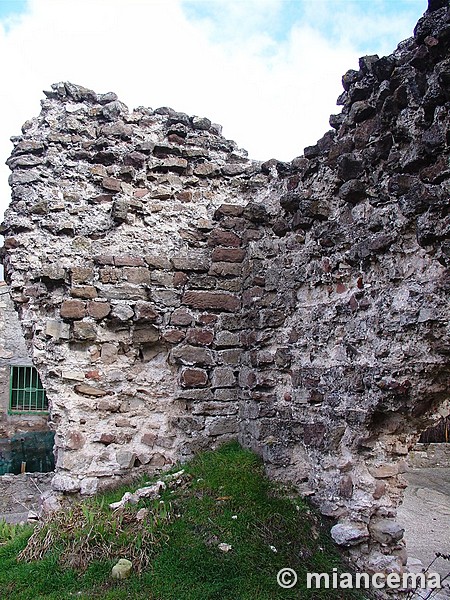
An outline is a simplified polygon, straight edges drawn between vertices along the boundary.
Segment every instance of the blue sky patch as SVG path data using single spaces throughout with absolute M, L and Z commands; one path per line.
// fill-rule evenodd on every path
M 183 0 L 182 5 L 187 18 L 194 21 L 204 21 L 209 24 L 211 37 L 218 42 L 237 42 L 251 35 L 266 35 L 277 45 L 287 41 L 293 28 L 307 27 L 316 31 L 331 43 L 349 43 L 362 54 L 373 52 L 392 52 L 399 41 L 412 35 L 412 28 L 427 8 L 427 0 L 259 0 Z
M 21 13 L 25 12 L 26 8 L 27 2 L 26 0 L 0 0 L 0 20 L 4 20 L 6 18 L 16 16 Z

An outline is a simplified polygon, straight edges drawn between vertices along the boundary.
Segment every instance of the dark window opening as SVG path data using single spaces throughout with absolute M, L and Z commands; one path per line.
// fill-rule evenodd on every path
M 443 418 L 434 426 L 429 428 L 422 433 L 418 443 L 450 443 L 450 415 L 444 418 Z
M 30 366 L 11 366 L 10 391 L 10 412 L 31 413 L 48 412 L 48 401 L 37 371 L 34 367 Z

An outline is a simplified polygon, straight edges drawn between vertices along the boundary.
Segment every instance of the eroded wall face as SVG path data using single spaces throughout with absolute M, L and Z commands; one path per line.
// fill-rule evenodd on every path
M 5 263 L 14 298 L 50 400 L 52 420 L 57 433 L 57 472 L 54 489 L 92 493 L 104 482 L 140 466 L 161 468 L 196 451 L 235 437 L 262 454 L 269 472 L 304 487 L 324 513 L 339 520 L 332 533 L 337 542 L 349 547 L 355 559 L 377 570 L 399 566 L 404 558 L 401 529 L 395 522 L 396 507 L 401 497 L 406 455 L 418 432 L 448 400 L 448 282 L 449 10 L 440 2 L 433 2 L 412 39 L 402 43 L 392 57 L 363 57 L 359 69 L 343 76 L 342 114 L 330 118 L 333 129 L 292 163 L 253 163 L 208 120 L 165 109 L 128 111 L 113 94 L 100 95 L 72 84 L 56 84 L 42 105 L 41 115 L 26 124 L 10 159 L 12 202 L 6 217 Z
M 51 404 L 51 420 L 57 433 L 55 489 L 93 493 L 101 480 L 120 475 L 140 465 L 159 468 L 238 434 L 237 376 L 240 358 L 241 275 L 247 237 L 257 230 L 246 199 L 268 195 L 267 178 L 233 143 L 224 139 L 212 122 L 166 109 L 138 109 L 131 113 L 113 94 L 99 95 L 73 84 L 59 84 L 46 96 L 40 116 L 24 125 L 24 135 L 15 139 L 15 149 L 10 160 L 13 199 L 7 216 L 6 265 L 12 292 Z
M 248 245 L 249 276 L 244 282 L 242 314 L 247 348 L 241 370 L 243 431 L 246 444 L 261 450 L 270 471 L 311 491 L 324 514 L 340 520 L 331 532 L 338 543 L 350 547 L 353 555 L 378 570 L 403 559 L 402 529 L 395 523 L 396 508 L 403 494 L 407 455 L 431 415 L 448 412 L 449 387 L 448 366 L 449 338 L 449 140 L 449 12 L 448 5 L 426 15 L 416 28 L 415 38 L 402 43 L 392 57 L 362 57 L 359 71 L 350 71 L 343 76 L 342 113 L 329 119 L 334 129 L 287 167 L 274 161 L 270 170 L 280 183 L 280 211 L 259 239 Z

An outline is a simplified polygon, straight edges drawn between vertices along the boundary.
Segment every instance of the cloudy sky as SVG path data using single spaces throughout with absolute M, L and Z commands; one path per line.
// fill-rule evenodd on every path
M 72 81 L 100 92 L 115 91 L 130 108 L 141 106 L 168 106 L 191 115 L 205 116 L 224 126 L 223 134 L 248 150 L 251 158 L 289 160 L 301 154 L 304 147 L 315 143 L 329 127 L 328 116 L 340 110 L 334 104 L 341 91 L 341 76 L 348 68 L 357 68 L 359 56 L 376 53 L 381 56 L 392 52 L 399 41 L 411 36 L 415 24 L 426 9 L 427 0 L 0 0 L 0 214 L 9 203 L 8 170 L 3 164 L 11 152 L 10 136 L 19 134 L 23 122 L 39 113 L 42 90 L 59 81 Z

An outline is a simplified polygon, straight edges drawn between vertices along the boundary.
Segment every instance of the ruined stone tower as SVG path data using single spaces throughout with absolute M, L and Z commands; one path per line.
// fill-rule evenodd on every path
M 112 93 L 100 94 L 70 83 L 55 84 L 42 103 L 41 114 L 25 124 L 9 160 L 12 200 L 5 219 L 4 265 L 13 298 L 50 403 L 51 424 L 56 433 L 54 490 L 87 494 L 138 467 L 161 468 L 233 437 L 260 453 L 271 475 L 293 482 L 313 497 L 323 514 L 336 518 L 333 539 L 349 548 L 354 560 L 378 571 L 405 561 L 401 529 L 394 520 L 405 483 L 402 476 L 408 451 L 426 425 L 449 404 L 448 333 L 449 194 L 450 12 L 447 1 L 430 0 L 428 10 L 416 27 L 413 38 L 401 43 L 392 56 L 363 56 L 359 71 L 349 71 L 343 76 L 342 113 L 330 117 L 331 131 L 291 163 L 252 161 L 211 122 L 166 108 L 129 110 Z

